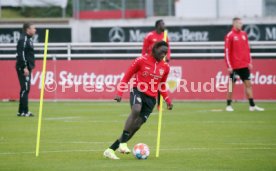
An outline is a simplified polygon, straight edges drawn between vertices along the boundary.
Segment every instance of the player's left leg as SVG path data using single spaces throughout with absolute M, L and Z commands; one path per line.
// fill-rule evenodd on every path
M 249 106 L 250 104 L 249 110 L 252 111 L 264 111 L 264 109 L 260 107 L 256 106 L 254 101 L 253 94 L 252 85 L 250 80 L 245 80 L 244 83 L 246 95 L 249 101 Z
M 253 94 L 251 81 L 249 80 L 244 80 L 245 92 L 248 99 L 253 99 Z M 253 106 L 255 105 L 253 101 L 250 105 Z
M 157 102 L 157 109 L 159 112 L 160 108 L 160 99 L 161 95 L 160 91 L 158 91 Z
M 252 83 L 251 84 L 250 72 L 248 68 L 245 68 L 241 70 L 240 75 L 241 78 L 244 84 L 245 90 L 246 95 L 249 101 L 249 106 L 250 104 L 249 110 L 252 111 L 264 111 L 264 109 L 257 106 L 255 104 L 253 96 Z
M 20 88 L 19 101 L 19 105 L 18 112 L 17 116 L 25 116 L 23 103 L 23 96 L 25 92 L 25 77 L 22 70 L 20 68 L 16 68 L 17 73 L 19 82 L 20 84 Z

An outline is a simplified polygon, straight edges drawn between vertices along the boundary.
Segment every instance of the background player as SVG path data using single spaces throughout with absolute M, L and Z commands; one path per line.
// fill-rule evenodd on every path
M 157 20 L 155 23 L 155 30 L 152 31 L 148 33 L 144 39 L 142 51 L 142 55 L 144 56 L 150 54 L 152 50 L 153 44 L 159 41 L 162 41 L 164 38 L 165 24 L 163 20 L 161 19 L 162 20 Z M 170 51 L 169 40 L 167 36 L 166 41 L 168 44 L 168 51 L 166 57 L 166 62 L 169 62 L 170 60 Z M 158 91 L 158 94 L 157 107 L 159 111 L 160 101 L 160 94 Z
M 156 102 L 156 99 L 158 88 L 167 104 L 167 108 L 171 110 L 173 106 L 171 101 L 167 93 L 166 86 L 166 82 L 168 74 L 170 69 L 168 64 L 163 61 L 163 59 L 166 55 L 168 50 L 168 45 L 165 41 L 160 41 L 155 44 L 152 50 L 152 53 L 147 56 L 148 57 L 143 56 L 136 58 L 132 64 L 119 84 L 121 87 L 126 85 L 135 73 L 135 80 L 133 85 L 133 89 L 130 94 L 131 113 L 130 114 L 126 121 L 123 132 L 120 138 L 115 141 L 109 148 L 104 151 L 104 156 L 111 159 L 120 159 L 115 155 L 115 151 L 117 148 L 119 152 L 124 153 L 130 153 L 127 143 L 131 138 L 147 120 L 154 107 Z M 123 89 L 119 88 L 116 96 L 114 100 L 120 103 L 123 93 Z
M 243 26 L 242 22 L 240 18 L 234 18 L 233 21 L 233 27 L 231 31 L 226 35 L 225 40 L 225 58 L 229 73 L 230 73 L 230 77 L 232 81 L 231 87 L 232 91 L 228 91 L 227 96 L 227 104 L 226 111 L 234 111 L 234 110 L 231 105 L 232 100 L 233 88 L 236 78 L 237 74 L 240 77 L 244 84 L 246 95 L 249 101 L 250 106 L 249 109 L 251 111 L 264 111 L 264 109 L 259 107 L 255 105 L 253 98 L 252 86 L 250 78 L 250 71 L 253 67 L 252 63 L 252 59 L 250 53 L 250 49 L 246 32 L 242 31 L 242 26 Z
M 36 29 L 34 25 L 30 23 L 24 23 L 23 26 L 23 32 L 18 42 L 17 43 L 17 56 L 16 69 L 21 88 L 20 92 L 20 96 L 19 107 L 17 116 L 26 116 L 24 117 L 35 116 L 29 111 L 28 104 L 28 95 L 30 91 L 31 72 L 35 66 L 34 48 L 33 43 L 31 38 L 35 35 L 36 31 Z

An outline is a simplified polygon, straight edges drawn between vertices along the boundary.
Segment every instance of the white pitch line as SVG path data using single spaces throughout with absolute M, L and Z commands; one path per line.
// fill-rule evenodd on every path
M 128 114 L 121 114 L 118 116 L 122 117 L 126 117 L 130 115 Z M 154 112 L 149 115 L 157 115 L 159 113 L 156 112 Z
M 265 147 L 259 148 L 261 147 L 251 148 L 210 148 L 200 147 L 196 147 L 194 148 L 176 148 L 162 149 L 159 150 L 163 151 L 190 151 L 211 150 L 276 150 L 276 148 Z M 81 152 L 101 152 L 105 150 L 103 149 L 89 149 L 87 150 L 58 150 L 42 151 L 39 153 L 64 153 Z M 34 150 L 33 152 L 4 152 L 0 153 L 0 155 L 9 155 L 26 154 L 35 154 Z M 151 150 L 154 151 L 156 150 Z
M 91 123 L 89 122 L 94 123 L 123 123 L 123 121 L 115 120 L 107 120 L 109 121 L 105 120 L 87 120 L 89 121 L 85 120 L 64 120 L 64 122 L 86 122 Z
M 216 120 L 218 121 L 181 121 L 183 124 L 188 123 L 199 123 L 214 124 L 218 123 L 227 124 L 266 124 L 270 122 L 266 121 L 222 121 Z M 169 122 L 172 123 L 180 123 L 178 122 Z
M 271 123 L 268 121 L 218 121 L 220 120 L 214 121 L 210 121 L 206 120 L 208 121 L 182 121 L 168 122 L 166 122 L 170 124 L 175 123 L 192 124 L 264 124 Z M 60 119 L 56 119 L 56 121 L 69 122 L 78 122 L 95 123 L 122 123 L 125 121 L 119 120 L 80 120 L 82 119 L 78 120 L 68 119 L 64 118 L 64 120 Z M 155 115 L 154 113 L 153 115 Z M 54 120 L 53 118 L 52 120 Z
M 271 123 L 268 121 L 235 121 L 211 120 L 203 120 L 201 121 L 182 121 L 180 122 L 184 124 L 198 124 L 196 123 L 203 124 L 264 124 Z M 121 123 L 124 121 L 120 120 L 83 120 L 83 117 L 81 120 L 81 117 L 48 117 L 50 118 L 45 118 L 45 120 L 52 121 L 72 122 L 78 122 L 95 123 Z M 123 114 L 120 115 L 120 117 L 126 117 L 129 115 Z M 159 114 L 155 112 L 150 115 L 157 115 Z M 177 122 L 167 122 L 170 123 L 180 123 L 179 121 L 175 121 Z
M 56 150 L 44 151 L 40 151 L 40 153 L 63 153 L 78 152 L 99 152 L 104 150 L 94 150 L 90 149 L 88 150 Z M 0 153 L 0 155 L 9 155 L 24 154 L 35 154 L 34 150 L 33 152 L 8 152 Z
M 160 113 L 154 112 L 149 115 L 158 115 Z
M 59 144 L 108 144 L 113 142 L 99 142 L 85 141 L 74 141 L 72 142 L 44 142 L 44 143 Z
M 180 148 L 166 149 L 162 149 L 160 150 L 167 151 L 182 151 L 197 150 L 273 150 L 275 149 L 276 151 L 276 146 L 275 148 L 273 147 L 259 147 L 253 148 L 255 147 L 250 148 L 252 147 L 248 147 L 234 148 L 236 147 L 232 148 L 210 148 L 200 147 L 196 147 L 194 148 Z
M 276 144 L 272 144 L 260 143 L 228 143 L 226 144 L 240 145 L 250 145 L 263 146 L 276 146 Z
M 221 109 L 212 109 L 209 111 L 214 112 L 223 112 L 225 110 Z
M 44 119 L 45 120 L 67 120 L 70 119 L 68 120 L 73 119 L 78 119 L 81 117 L 49 117 Z

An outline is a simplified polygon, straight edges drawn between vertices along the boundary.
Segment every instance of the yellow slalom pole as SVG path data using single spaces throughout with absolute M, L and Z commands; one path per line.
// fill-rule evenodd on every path
M 42 116 L 43 104 L 44 94 L 45 80 L 46 64 L 47 53 L 48 43 L 48 39 L 49 31 L 50 30 L 46 29 L 45 41 L 44 46 L 44 53 L 43 62 L 42 75 L 41 84 L 40 101 L 39 110 L 38 127 L 37 134 L 36 151 L 36 157 L 40 156 L 39 155 L 40 139 L 41 128 Z
M 160 146 L 161 130 L 162 121 L 163 105 L 163 98 L 160 94 L 160 106 L 159 110 L 158 125 L 158 129 L 157 138 L 156 153 L 156 157 L 159 157 Z M 165 29 L 164 34 L 163 40 L 166 41 L 167 41 L 167 29 L 166 31 Z M 164 60 L 166 60 L 165 57 Z

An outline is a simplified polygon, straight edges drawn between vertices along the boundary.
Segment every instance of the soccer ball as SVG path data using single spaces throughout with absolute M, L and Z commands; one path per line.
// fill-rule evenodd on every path
M 138 159 L 147 159 L 150 153 L 149 147 L 147 145 L 143 143 L 139 143 L 135 145 L 132 151 L 134 156 Z

